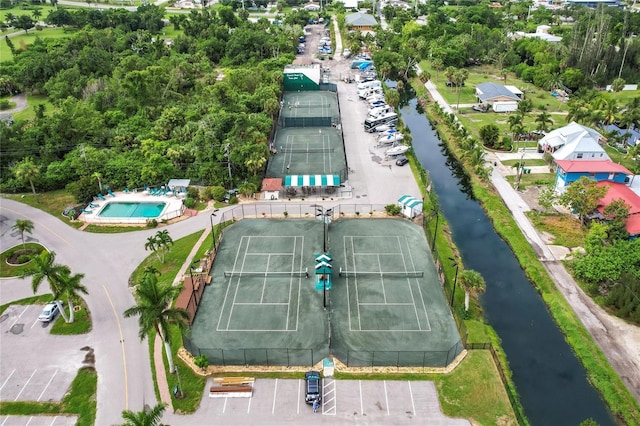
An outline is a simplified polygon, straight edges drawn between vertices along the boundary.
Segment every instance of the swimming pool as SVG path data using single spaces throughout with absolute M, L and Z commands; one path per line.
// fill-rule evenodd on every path
M 167 202 L 125 202 L 111 201 L 102 208 L 97 215 L 98 217 L 115 218 L 143 218 L 147 219 L 156 218 L 160 216 L 165 208 Z

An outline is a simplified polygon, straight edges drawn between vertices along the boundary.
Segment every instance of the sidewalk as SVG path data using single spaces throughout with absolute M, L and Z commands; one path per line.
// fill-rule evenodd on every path
M 154 360 L 157 386 L 159 390 L 161 402 L 166 404 L 169 412 L 173 412 L 174 410 L 172 404 L 171 396 L 163 360 L 163 354 L 164 346 L 162 340 L 156 332 L 154 344 Z M 186 260 L 178 272 L 173 282 L 173 286 L 177 286 L 191 264 L 193 259 L 204 241 L 206 241 L 210 235 L 211 229 L 207 227 L 188 255 Z

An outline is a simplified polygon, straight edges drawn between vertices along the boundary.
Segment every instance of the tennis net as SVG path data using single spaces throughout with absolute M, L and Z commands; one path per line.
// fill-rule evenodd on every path
M 335 151 L 335 149 L 333 148 L 283 148 L 280 152 L 287 153 L 331 153 Z
M 340 268 L 339 273 L 339 277 L 370 277 L 375 276 L 382 277 L 411 278 L 424 277 L 424 271 L 381 271 L 377 272 L 367 271 L 359 272 L 361 271 L 347 271 Z
M 242 277 L 304 277 L 308 275 L 308 271 L 224 271 L 224 276 L 227 277 L 241 278 Z

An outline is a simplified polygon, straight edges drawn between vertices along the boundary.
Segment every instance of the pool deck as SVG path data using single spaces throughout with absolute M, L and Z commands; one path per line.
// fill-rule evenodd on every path
M 166 203 L 165 208 L 160 216 L 154 219 L 159 220 L 170 220 L 182 216 L 184 213 L 183 197 L 170 195 L 150 195 L 147 191 L 142 192 L 114 192 L 115 196 L 107 195 L 104 200 L 100 199 L 94 200 L 92 203 L 99 206 L 92 209 L 91 213 L 85 212 L 80 215 L 78 219 L 87 223 L 96 224 L 144 224 L 149 218 L 138 217 L 128 218 L 116 218 L 100 217 L 95 215 L 106 205 L 111 202 L 162 202 Z

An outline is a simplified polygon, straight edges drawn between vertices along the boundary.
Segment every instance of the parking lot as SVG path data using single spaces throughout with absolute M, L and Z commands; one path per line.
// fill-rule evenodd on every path
M 451 419 L 441 413 L 434 383 L 429 381 L 377 381 L 335 380 L 326 377 L 323 382 L 323 403 L 317 413 L 313 413 L 312 407 L 304 402 L 305 387 L 304 380 L 262 379 L 255 380 L 252 398 L 210 398 L 205 390 L 200 408 L 195 415 L 180 418 L 192 420 L 192 424 L 199 424 L 207 419 L 215 419 L 218 424 L 246 425 L 251 424 L 332 424 L 386 424 L 471 425 L 466 419 Z M 209 380 L 206 390 L 213 384 Z M 164 420 L 171 422 L 172 415 Z
M 52 325 L 38 321 L 38 317 L 44 307 L 37 305 L 12 305 L 0 317 L 0 331 L 2 335 L 2 343 L 0 347 L 0 401 L 20 401 L 59 402 L 67 391 L 78 370 L 84 365 L 93 364 L 93 351 L 88 347 L 89 341 L 88 336 L 60 336 L 50 335 L 49 331 Z M 67 424 L 63 417 L 58 420 L 48 417 L 48 424 Z M 0 424 L 16 424 L 9 422 L 3 423 L 4 419 Z

